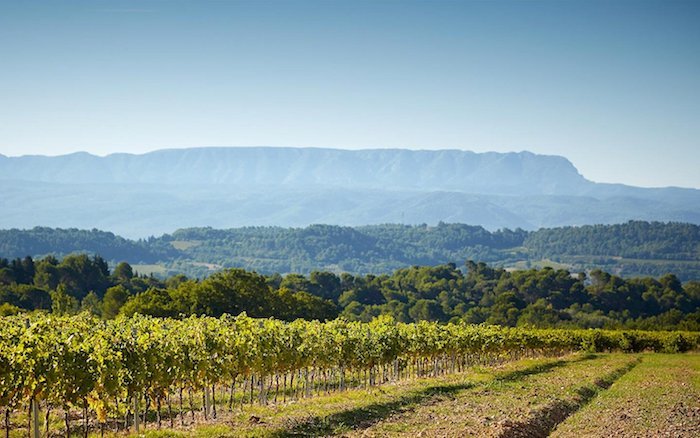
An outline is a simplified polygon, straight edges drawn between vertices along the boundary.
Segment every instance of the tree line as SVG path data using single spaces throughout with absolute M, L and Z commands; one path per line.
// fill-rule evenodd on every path
M 125 260 L 133 264 L 159 264 L 168 269 L 169 275 L 180 273 L 200 278 L 211 274 L 206 264 L 222 268 L 239 267 L 269 275 L 276 272 L 309 274 L 315 270 L 323 270 L 356 274 L 388 274 L 403 267 L 413 265 L 436 265 L 467 259 L 477 260 L 501 266 L 537 264 L 544 259 L 561 262 L 577 270 L 605 269 L 626 277 L 647 275 L 659 277 L 667 272 L 673 272 L 683 281 L 700 279 L 700 227 L 692 224 L 631 221 L 623 224 L 554 228 L 528 232 L 522 229 L 489 231 L 480 226 L 440 223 L 434 226 L 389 224 L 354 227 L 315 225 L 302 228 L 264 227 L 246 227 L 223 230 L 208 228 L 189 228 L 149 239 L 129 240 L 100 230 L 57 229 L 38 227 L 28 230 L 0 230 L 0 256 L 10 259 L 27 255 L 38 257 L 50 254 L 58 257 L 74 253 L 98 254 L 113 263 Z
M 669 260 L 700 261 L 700 226 L 689 223 L 630 221 L 624 224 L 604 225 L 590 225 L 544 229 L 528 234 L 522 243 L 526 247 L 534 254 L 547 257 L 577 256 L 584 255 L 603 257 L 620 257 L 634 259 L 652 260 L 656 259 Z
M 390 315 L 399 322 L 422 321 L 484 323 L 506 326 L 662 329 L 700 330 L 700 282 L 682 283 L 674 274 L 667 274 L 657 279 L 652 277 L 624 278 L 599 270 L 574 273 L 567 270 L 547 268 L 512 271 L 471 261 L 460 267 L 451 263 L 434 266 L 412 266 L 399 269 L 390 274 L 372 275 L 337 274 L 327 271 L 314 271 L 309 274 L 265 275 L 239 268 L 226 269 L 203 279 L 193 279 L 180 274 L 163 279 L 137 274 L 129 263 L 121 262 L 112 269 L 102 257 L 77 254 L 58 259 L 50 256 L 35 261 L 30 257 L 0 260 L 0 314 L 8 315 L 22 312 L 43 311 L 63 315 L 84 311 L 105 319 L 136 314 L 178 318 L 189 315 L 217 316 L 245 312 L 252 317 L 272 317 L 290 321 L 298 318 L 328 320 L 341 316 L 350 321 L 369 321 L 381 315 Z

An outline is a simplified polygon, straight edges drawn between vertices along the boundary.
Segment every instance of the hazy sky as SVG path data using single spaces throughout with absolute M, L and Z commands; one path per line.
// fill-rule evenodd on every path
M 0 153 L 7 155 L 39 154 L 140 152 L 169 147 L 266 145 L 352 148 L 397 147 L 429 149 L 455 148 L 479 151 L 520 151 L 564 155 L 590 180 L 648 186 L 674 185 L 700 188 L 700 1 L 545 1 L 493 2 L 443 1 L 145 1 L 0 1 Z

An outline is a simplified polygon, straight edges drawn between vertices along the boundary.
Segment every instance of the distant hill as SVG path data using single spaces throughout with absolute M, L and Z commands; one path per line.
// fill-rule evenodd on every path
M 478 153 L 454 150 L 423 151 L 395 149 L 352 150 L 304 148 L 204 148 L 161 150 L 141 155 L 117 154 L 101 157 L 80 153 L 54 157 L 36 156 L 0 157 L 0 174 L 6 179 L 65 184 L 116 184 L 211 185 L 250 188 L 284 186 L 297 188 L 334 187 L 346 189 L 373 189 L 449 191 L 495 194 L 571 194 L 585 190 L 589 184 L 564 157 L 536 155 L 528 152 L 514 153 Z
M 527 152 L 511 153 L 477 153 L 455 150 L 420 151 L 396 149 L 357 150 L 258 147 L 254 148 L 206 148 L 163 150 L 141 155 L 117 154 L 101 157 L 80 153 L 55 157 L 37 156 L 7 157 L 0 155 L 0 182 L 2 186 L 0 228 L 26 228 L 36 226 L 110 230 L 125 237 L 136 238 L 158 235 L 180 228 L 211 226 L 215 228 L 258 226 L 304 227 L 318 222 L 348 226 L 389 223 L 436 224 L 441 221 L 479 224 L 490 230 L 503 228 L 535 230 L 541 227 L 618 223 L 630 220 L 689 222 L 700 225 L 700 190 L 673 188 L 646 189 L 614 184 L 598 184 L 587 180 L 563 157 L 538 155 Z
M 692 224 L 631 221 L 624 224 L 553 228 L 534 231 L 504 229 L 492 232 L 480 226 L 440 223 L 435 226 L 421 225 L 415 226 L 390 224 L 355 227 L 316 225 L 300 228 L 264 227 L 248 227 L 229 229 L 197 228 L 180 229 L 171 234 L 135 241 L 97 230 L 55 229 L 40 227 L 28 230 L 0 230 L 0 257 L 9 258 L 85 252 L 99 254 L 111 262 L 128 261 L 140 272 L 185 273 L 191 276 L 205 276 L 223 267 L 241 267 L 267 274 L 296 272 L 305 273 L 317 270 L 363 274 L 370 273 L 379 274 L 414 265 L 435 265 L 453 262 L 460 266 L 469 259 L 506 267 L 523 268 L 542 266 L 564 267 L 574 272 L 599 268 L 624 276 L 676 274 L 681 280 L 700 280 L 700 226 Z
M 159 245 L 155 239 L 133 241 L 116 235 L 112 233 L 98 230 L 56 229 L 45 227 L 36 227 L 29 230 L 0 230 L 0 257 L 9 259 L 30 256 L 35 258 L 50 255 L 60 257 L 75 253 L 86 253 L 99 255 L 107 260 L 116 261 L 128 260 L 133 263 L 155 263 L 169 260 L 179 256 L 179 252 L 169 244 Z

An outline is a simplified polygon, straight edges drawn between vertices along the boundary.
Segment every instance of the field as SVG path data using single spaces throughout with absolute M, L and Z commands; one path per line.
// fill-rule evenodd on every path
M 200 426 L 191 430 L 145 432 L 148 437 L 173 436 L 227 437 L 246 436 L 308 436 L 383 437 L 387 436 L 458 437 L 464 436 L 527 437 L 554 436 L 558 437 L 657 436 L 694 437 L 700 433 L 700 354 L 608 354 L 575 354 L 560 358 L 528 359 L 492 367 L 477 367 L 461 374 L 435 378 L 421 379 L 364 390 L 354 390 L 284 405 L 252 406 L 231 414 L 223 414 L 216 425 Z
M 135 272 L 142 275 L 148 275 L 146 276 L 152 275 L 163 276 L 167 274 L 167 270 L 164 265 L 156 264 L 133 264 L 132 267 Z
M 378 318 L 367 324 L 337 320 L 328 322 L 257 319 L 246 316 L 192 317 L 181 320 L 136 316 L 132 318 L 103 321 L 84 315 L 61 317 L 42 315 L 4 317 L 0 335 L 0 397 L 6 436 L 126 436 L 134 432 L 151 436 L 199 436 L 203 437 L 280 436 L 450 436 L 539 437 L 556 433 L 562 436 L 657 436 L 696 436 L 700 429 L 700 358 L 697 332 L 667 332 L 534 329 L 465 324 L 397 323 L 390 318 Z
M 651 436 L 700 437 L 700 353 L 675 354 L 575 353 L 563 357 L 524 359 L 492 366 L 474 366 L 461 373 L 435 377 L 410 379 L 373 387 L 321 394 L 284 403 L 271 400 L 268 405 L 235 405 L 231 413 L 222 403 L 216 419 L 204 420 L 201 411 L 196 412 L 196 421 L 192 422 L 187 413 L 185 426 L 180 426 L 176 417 L 175 428 L 169 428 L 165 418 L 161 429 L 157 429 L 153 419 L 141 433 L 147 437 L 284 437 L 289 436 L 396 437 L 482 437 L 628 437 Z M 14 429 L 10 437 L 26 437 L 26 429 Z M 116 437 L 129 435 L 123 432 L 107 432 L 103 436 Z M 201 395 L 195 394 L 195 408 L 201 408 Z M 59 427 L 58 419 L 54 419 L 52 429 Z M 89 436 L 103 435 L 92 431 Z
M 623 436 L 700 436 L 700 354 L 692 355 L 646 355 L 638 366 L 620 378 L 618 382 L 562 424 L 552 436 L 558 437 L 597 436 L 617 437 Z

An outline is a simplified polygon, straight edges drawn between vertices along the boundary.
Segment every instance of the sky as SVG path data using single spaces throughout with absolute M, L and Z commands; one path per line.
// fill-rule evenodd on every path
M 211 146 L 294 146 L 298 147 L 448 149 L 481 151 L 528 151 L 567 157 L 588 180 L 646 186 L 700 187 L 700 1 L 410 1 L 266 1 L 146 0 L 136 1 L 0 0 L 0 154 L 11 156 L 30 154 L 59 155 L 79 151 L 102 155 L 118 152 L 141 153 L 158 149 Z

